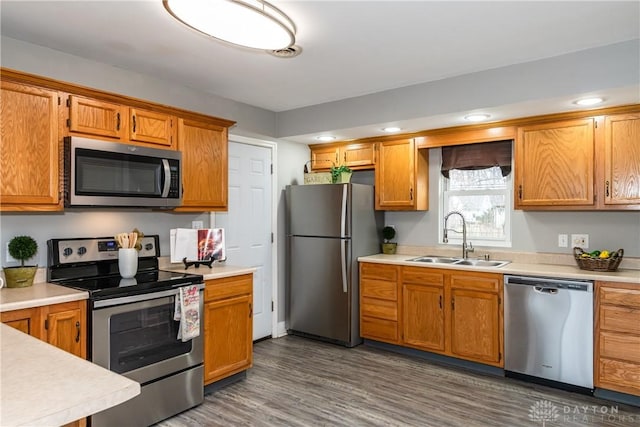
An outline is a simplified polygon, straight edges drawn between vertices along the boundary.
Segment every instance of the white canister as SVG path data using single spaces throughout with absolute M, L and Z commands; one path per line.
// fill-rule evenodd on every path
M 138 266 L 138 253 L 137 249 L 133 248 L 120 248 L 118 255 L 118 265 L 120 274 L 122 278 L 132 278 L 136 275 Z

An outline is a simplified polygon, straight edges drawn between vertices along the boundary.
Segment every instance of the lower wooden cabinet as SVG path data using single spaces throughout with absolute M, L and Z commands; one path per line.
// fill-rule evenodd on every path
M 396 344 L 503 368 L 503 330 L 504 326 L 502 298 L 503 292 L 503 274 L 368 263 L 360 263 L 360 315 L 361 337 Z
M 46 306 L 7 311 L 0 313 L 0 319 L 3 323 L 84 359 L 86 358 L 86 340 L 87 336 L 86 329 L 86 301 L 74 301 Z M 85 418 L 65 425 L 64 427 L 82 427 L 87 426 Z
M 248 274 L 219 279 L 205 281 L 203 321 L 204 325 L 204 381 L 205 385 L 209 384 L 245 370 L 252 366 L 253 322 L 252 310 L 253 296 L 253 274 Z
M 400 343 L 400 335 L 399 320 L 400 316 L 399 299 L 399 266 L 370 263 L 360 263 L 360 335 L 365 338 L 396 344 Z
M 599 281 L 596 285 L 595 358 L 595 383 L 597 387 L 630 394 L 640 395 L 640 289 L 637 285 L 631 284 Z

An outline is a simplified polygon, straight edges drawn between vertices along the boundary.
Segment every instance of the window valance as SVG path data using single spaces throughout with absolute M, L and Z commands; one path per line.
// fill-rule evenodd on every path
M 512 156 L 512 140 L 449 146 L 442 147 L 442 163 L 441 172 L 444 177 L 449 178 L 449 173 L 450 169 L 471 170 L 485 169 L 496 166 L 500 167 L 503 176 L 507 176 L 511 172 Z

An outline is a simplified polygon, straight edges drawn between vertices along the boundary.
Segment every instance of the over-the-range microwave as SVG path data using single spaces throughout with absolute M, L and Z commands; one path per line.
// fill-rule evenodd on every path
M 181 184 L 182 180 L 181 161 L 181 153 L 177 151 L 150 148 L 122 143 L 97 140 L 80 137 L 64 137 L 64 195 L 66 207 L 89 207 L 93 206 L 143 208 L 172 208 L 180 205 L 182 200 Z

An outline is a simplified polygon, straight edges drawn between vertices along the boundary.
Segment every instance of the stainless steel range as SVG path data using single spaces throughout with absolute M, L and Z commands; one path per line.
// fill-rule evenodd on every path
M 175 302 L 181 287 L 197 286 L 200 297 L 200 313 L 202 313 L 204 284 L 202 275 L 180 273 L 158 270 L 159 238 L 155 236 L 144 236 L 139 254 L 138 274 L 132 279 L 123 279 L 118 272 L 118 246 L 113 238 L 88 238 L 54 239 L 48 241 L 48 258 L 47 281 L 89 292 L 88 329 L 89 333 L 88 354 L 91 361 L 140 383 L 141 394 L 122 404 L 92 416 L 90 424 L 94 427 L 123 425 L 130 426 L 148 426 L 199 404 L 203 402 L 203 354 L 202 323 L 200 323 L 200 336 L 184 342 L 178 338 L 179 322 L 174 320 Z

